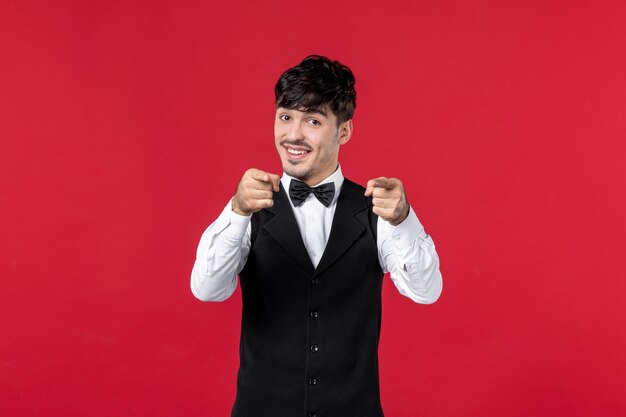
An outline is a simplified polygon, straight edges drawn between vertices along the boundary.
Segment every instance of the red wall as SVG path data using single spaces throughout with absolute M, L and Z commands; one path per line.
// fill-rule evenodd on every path
M 436 305 L 418 306 L 398 294 L 389 280 L 385 283 L 383 329 L 380 349 L 383 404 L 388 416 L 626 416 L 625 236 L 626 188 L 626 7 L 623 2 L 564 1 L 246 2 L 169 1 L 43 2 L 4 0 L 0 7 L 0 416 L 228 416 L 234 397 L 240 315 L 240 292 L 225 303 L 202 303 L 192 298 L 188 282 L 199 236 L 233 194 L 239 177 L 248 166 L 281 172 L 273 144 L 273 84 L 282 71 L 310 53 L 323 54 L 350 64 L 357 76 L 358 103 L 354 136 L 339 155 L 347 177 L 362 182 L 380 175 L 401 177 L 416 212 L 438 245 L 445 291 Z

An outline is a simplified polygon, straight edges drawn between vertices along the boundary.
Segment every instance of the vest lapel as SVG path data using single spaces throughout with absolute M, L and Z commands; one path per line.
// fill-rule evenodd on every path
M 274 206 L 265 210 L 275 215 L 263 225 L 265 230 L 293 257 L 306 269 L 312 273 L 315 270 L 307 252 L 292 208 L 289 202 L 288 197 L 281 183 L 279 192 L 273 194 Z
M 367 209 L 367 200 L 362 194 L 360 187 L 348 180 L 344 179 L 334 215 L 329 239 L 322 257 L 315 272 L 319 274 L 332 265 L 361 235 L 366 230 L 365 226 L 360 223 L 355 216 L 359 213 Z
M 274 194 L 274 206 L 266 210 L 274 215 L 262 226 L 279 244 L 307 270 L 319 274 L 332 265 L 361 235 L 367 228 L 357 220 L 356 215 L 368 209 L 366 198 L 362 195 L 361 188 L 345 178 L 337 203 L 328 242 L 317 269 L 314 268 L 304 245 L 302 236 L 286 193 L 281 184 L 279 192 Z

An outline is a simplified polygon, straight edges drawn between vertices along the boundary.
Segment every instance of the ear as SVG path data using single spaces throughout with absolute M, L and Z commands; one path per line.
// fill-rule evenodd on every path
M 342 123 L 339 127 L 339 144 L 342 145 L 348 142 L 352 135 L 353 130 L 353 126 L 352 119 L 351 119 Z

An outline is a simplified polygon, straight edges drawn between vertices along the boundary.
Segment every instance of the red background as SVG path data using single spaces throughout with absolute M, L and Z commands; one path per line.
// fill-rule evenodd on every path
M 273 85 L 282 71 L 313 52 L 350 64 L 357 77 L 358 102 L 354 135 L 340 155 L 345 174 L 359 183 L 380 175 L 401 177 L 416 212 L 437 244 L 444 281 L 443 297 L 433 306 L 420 306 L 399 295 L 386 280 L 380 358 L 383 405 L 388 416 L 626 416 L 625 236 L 626 188 L 626 7 L 623 2 L 562 1 L 246 2 L 167 1 L 47 2 L 3 0 L 0 9 L 0 333 L 0 416 L 227 416 L 234 398 L 240 314 L 240 291 L 225 303 L 202 303 L 193 298 L 188 283 L 199 235 L 227 203 L 243 170 L 252 167 L 281 172 L 273 141 Z

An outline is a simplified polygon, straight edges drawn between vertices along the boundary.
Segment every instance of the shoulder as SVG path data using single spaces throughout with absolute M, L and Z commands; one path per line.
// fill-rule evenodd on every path
M 347 178 L 344 177 L 344 181 L 341 188 L 342 188 L 342 192 L 345 190 L 352 193 L 358 193 L 360 192 L 363 196 L 366 188 L 359 184 L 352 181 Z
M 365 192 L 366 188 L 344 177 L 344 182 L 342 186 L 340 197 L 354 214 L 361 219 L 360 222 L 370 230 L 370 234 L 373 238 L 375 243 L 377 240 L 377 233 L 378 217 L 372 210 L 372 197 L 366 197 Z
M 373 198 L 364 196 L 366 188 L 359 184 L 352 181 L 345 177 L 343 184 L 341 188 L 340 199 L 349 200 L 353 202 L 355 209 L 368 209 L 371 213 L 372 199 Z

